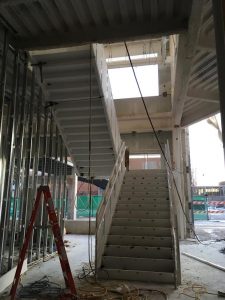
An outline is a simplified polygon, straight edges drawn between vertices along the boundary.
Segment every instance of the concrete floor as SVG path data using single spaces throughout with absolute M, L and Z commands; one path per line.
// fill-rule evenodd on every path
M 193 284 L 201 285 L 209 291 L 216 293 L 218 290 L 225 291 L 225 277 L 223 272 L 187 257 L 181 255 L 182 275 L 182 284 L 178 290 L 174 290 L 173 286 L 150 284 L 134 282 L 126 283 L 130 286 L 140 288 L 150 288 L 162 290 L 168 294 L 168 299 L 187 299 L 189 298 L 181 293 L 184 292 L 194 296 L 191 288 Z M 77 235 L 66 235 L 64 240 L 67 240 L 67 251 L 72 271 L 75 277 L 81 270 L 83 264 L 88 262 L 88 254 L 87 250 L 88 241 L 87 236 Z M 40 279 L 44 276 L 47 275 L 51 281 L 60 284 L 63 288 L 64 284 L 58 258 L 57 256 L 44 263 L 40 263 L 37 265 L 32 267 L 26 274 L 22 276 L 22 284 L 24 285 Z M 225 247 L 225 242 L 216 243 L 205 246 L 199 245 L 192 241 L 181 242 L 181 251 L 189 252 L 198 256 L 204 255 L 205 257 L 212 258 L 212 254 L 214 251 L 214 256 L 218 258 L 220 263 L 222 263 L 223 256 L 225 262 L 225 255 L 218 252 L 218 249 L 224 245 Z M 204 294 L 199 299 L 217 299 L 217 296 Z M 78 287 L 79 287 L 87 283 L 75 279 Z M 163 296 L 157 295 L 150 297 L 150 299 L 164 299 Z M 112 284 L 112 282 L 104 282 L 107 286 Z M 2 295 L 0 299 L 4 299 Z M 118 282 L 119 285 L 122 282 Z
M 225 241 L 225 221 L 223 220 L 214 220 L 212 221 L 195 221 L 195 229 L 197 234 L 202 241 L 213 240 L 219 240 L 224 239 Z

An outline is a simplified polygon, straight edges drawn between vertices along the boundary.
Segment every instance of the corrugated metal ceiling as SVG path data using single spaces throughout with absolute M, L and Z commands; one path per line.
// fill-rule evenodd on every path
M 188 125 L 192 123 L 207 117 L 216 113 L 219 111 L 218 79 L 217 74 L 217 63 L 215 47 L 215 37 L 213 19 L 212 4 L 211 0 L 206 0 L 204 4 L 203 19 L 201 26 L 201 30 L 196 52 L 194 58 L 192 66 L 191 74 L 189 80 L 188 89 L 192 95 L 192 91 L 198 91 L 199 97 L 187 97 L 185 101 L 182 120 L 182 125 Z
M 151 34 L 159 35 L 164 33 L 181 31 L 187 28 L 192 2 L 189 0 L 166 0 L 83 0 L 2 0 L 0 3 L 0 16 L 4 23 L 10 25 L 16 36 L 18 44 L 28 47 L 48 46 L 48 44 L 63 44 L 95 41 L 100 42 L 109 40 L 129 38 Z M 77 35 L 71 36 L 74 32 Z M 53 36 L 57 39 L 53 41 Z M 47 40 L 46 37 L 52 38 Z M 154 24 L 156 26 L 149 26 Z

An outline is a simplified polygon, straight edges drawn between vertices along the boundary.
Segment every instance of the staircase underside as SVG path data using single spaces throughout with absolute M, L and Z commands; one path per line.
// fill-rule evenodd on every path
M 115 160 L 112 140 L 103 103 L 103 94 L 93 52 L 92 46 L 88 45 L 86 46 L 76 47 L 45 51 L 38 51 L 32 52 L 32 59 L 33 63 L 41 63 L 43 71 L 43 80 L 45 84 L 47 92 L 47 97 L 46 101 L 51 101 L 53 104 L 53 110 L 55 119 L 72 160 L 81 176 L 88 176 L 89 172 L 89 164 L 90 162 L 91 176 L 98 177 L 110 176 Z M 91 156 L 88 155 L 91 150 Z

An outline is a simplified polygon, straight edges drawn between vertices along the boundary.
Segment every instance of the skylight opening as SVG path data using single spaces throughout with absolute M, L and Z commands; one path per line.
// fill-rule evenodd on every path
M 140 97 L 140 93 L 137 86 L 132 69 L 131 67 L 125 67 L 121 68 L 108 69 L 112 91 L 113 97 L 115 99 L 138 98 Z M 158 64 L 150 65 L 138 66 L 134 67 L 135 73 L 137 77 L 141 90 L 143 97 L 155 96 L 159 96 L 159 91 L 158 68 Z

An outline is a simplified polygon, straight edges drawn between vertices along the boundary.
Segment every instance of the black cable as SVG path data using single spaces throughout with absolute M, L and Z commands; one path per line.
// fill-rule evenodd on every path
M 146 113 L 150 124 L 152 128 L 153 132 L 158 144 L 163 157 L 167 165 L 172 176 L 173 181 L 175 188 L 182 210 L 182 211 L 191 230 L 199 243 L 203 244 L 198 237 L 185 211 L 180 194 L 176 183 L 172 168 L 171 167 L 167 159 L 164 151 L 158 136 L 151 118 L 149 113 L 143 96 L 134 68 L 130 55 L 126 42 L 124 42 L 124 43 L 129 60 L 134 76 L 140 95 L 143 103 L 144 107 Z
M 88 163 L 88 169 L 89 189 L 89 223 L 88 242 L 88 252 L 89 266 L 92 272 L 95 274 L 95 271 L 92 266 L 92 245 L 91 226 L 91 221 L 92 193 L 92 186 L 91 167 L 91 162 L 92 142 L 91 135 L 92 115 L 92 44 L 90 44 L 90 53 L 89 60 L 90 64 L 89 73 L 89 122 L 88 126 L 89 136 L 89 144 Z

